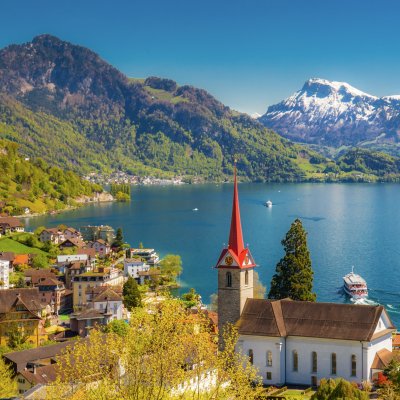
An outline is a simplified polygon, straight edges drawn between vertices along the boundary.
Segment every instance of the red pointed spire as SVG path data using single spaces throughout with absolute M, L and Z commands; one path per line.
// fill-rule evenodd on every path
M 249 249 L 244 247 L 243 235 L 242 232 L 238 194 L 236 162 L 235 160 L 234 177 L 234 190 L 233 197 L 232 214 L 230 231 L 228 247 L 223 249 L 218 260 L 216 268 L 252 268 L 256 266 Z
M 237 183 L 237 174 L 236 163 L 235 161 L 234 174 L 234 190 L 233 197 L 232 214 L 230 231 L 228 248 L 232 250 L 235 254 L 235 255 L 239 257 L 244 249 L 244 244 L 241 223 L 239 203 Z

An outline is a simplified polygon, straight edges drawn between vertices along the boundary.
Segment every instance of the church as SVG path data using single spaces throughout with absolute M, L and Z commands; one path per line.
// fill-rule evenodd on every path
M 392 334 L 395 329 L 384 307 L 380 306 L 293 301 L 289 299 L 275 300 L 257 299 L 253 298 L 253 274 L 256 264 L 250 251 L 244 244 L 241 224 L 237 178 L 235 169 L 232 215 L 228 246 L 223 249 L 216 265 L 218 272 L 218 325 L 220 333 L 226 323 L 236 324 L 239 333 L 238 350 L 247 355 L 249 359 L 258 369 L 264 384 L 271 385 L 291 384 L 296 385 L 317 386 L 321 378 L 336 378 L 341 377 L 352 382 L 372 381 L 388 364 L 392 358 Z

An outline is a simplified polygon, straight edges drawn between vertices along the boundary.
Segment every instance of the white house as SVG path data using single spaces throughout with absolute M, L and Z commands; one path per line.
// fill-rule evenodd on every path
M 122 297 L 118 294 L 111 288 L 108 288 L 93 299 L 92 300 L 93 308 L 103 313 L 111 314 L 110 320 L 118 319 L 117 320 L 123 319 L 123 302 Z
M 124 260 L 124 275 L 127 276 L 133 277 L 134 279 L 139 280 L 139 272 L 145 272 L 149 271 L 150 267 L 147 263 L 138 259 L 129 259 L 129 258 Z
M 9 289 L 9 279 L 10 265 L 10 261 L 0 260 L 0 290 L 3 289 Z
M 47 228 L 49 229 L 45 229 L 40 233 L 39 238 L 39 240 L 44 243 L 46 242 L 50 242 L 54 244 L 59 244 L 66 240 L 65 239 L 64 233 L 57 228 Z
M 98 239 L 97 241 L 91 242 L 88 243 L 88 247 L 91 248 L 95 249 L 96 253 L 97 253 L 101 256 L 104 256 L 110 253 L 111 252 L 111 248 L 109 244 L 102 239 Z

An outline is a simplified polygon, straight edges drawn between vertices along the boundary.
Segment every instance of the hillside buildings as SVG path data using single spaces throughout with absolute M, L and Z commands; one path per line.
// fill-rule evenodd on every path
M 333 378 L 340 377 L 360 384 L 363 380 L 372 381 L 379 371 L 383 370 L 391 358 L 392 344 L 392 333 L 395 329 L 385 309 L 381 306 L 365 306 L 349 304 L 319 303 L 295 301 L 288 299 L 273 301 L 253 298 L 253 271 L 256 265 L 248 248 L 244 247 L 240 216 L 237 182 L 235 173 L 232 216 L 228 246 L 223 250 L 216 264 L 218 272 L 218 304 L 219 332 L 223 332 L 223 326 L 229 322 L 238 326 L 239 338 L 237 350 L 243 352 L 258 369 L 264 384 L 271 385 L 293 384 L 311 386 L 317 386 L 321 378 Z

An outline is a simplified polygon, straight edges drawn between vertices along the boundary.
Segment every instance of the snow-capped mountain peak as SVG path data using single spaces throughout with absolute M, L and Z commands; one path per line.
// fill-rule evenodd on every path
M 319 78 L 312 78 L 305 82 L 302 88 L 278 104 L 270 106 L 265 114 L 259 119 L 264 125 L 293 140 L 305 142 L 339 146 L 343 144 L 356 144 L 362 141 L 375 138 L 383 133 L 392 135 L 390 140 L 397 139 L 397 133 L 398 127 L 394 121 L 400 121 L 400 96 L 394 95 L 380 98 L 366 93 L 345 82 L 331 81 Z

